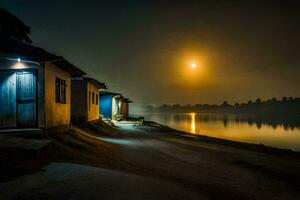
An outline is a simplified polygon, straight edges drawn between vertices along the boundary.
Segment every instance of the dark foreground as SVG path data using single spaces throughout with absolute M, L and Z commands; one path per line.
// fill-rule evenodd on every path
M 191 137 L 164 127 L 156 127 L 153 123 L 139 128 L 124 128 L 118 131 L 93 124 L 88 126 L 73 127 L 71 131 L 52 135 L 53 144 L 41 155 L 39 160 L 21 158 L 17 159 L 1 154 L 0 199 L 109 199 L 234 199 L 300 199 L 300 155 L 296 153 L 240 143 L 234 143 L 216 139 Z

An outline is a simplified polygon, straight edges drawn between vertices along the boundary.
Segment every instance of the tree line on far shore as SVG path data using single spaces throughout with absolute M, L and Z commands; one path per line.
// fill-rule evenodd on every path
M 147 106 L 146 109 L 147 112 L 176 112 L 180 113 L 187 112 L 194 112 L 217 113 L 221 113 L 244 114 L 287 114 L 292 115 L 296 114 L 296 115 L 300 114 L 300 98 L 284 97 L 280 100 L 275 98 L 264 100 L 264 101 L 258 98 L 254 101 L 249 101 L 246 103 L 239 103 L 231 104 L 225 101 L 221 104 L 195 104 L 193 105 L 189 104 L 185 105 L 175 104 L 164 104 L 158 107 L 151 106 Z

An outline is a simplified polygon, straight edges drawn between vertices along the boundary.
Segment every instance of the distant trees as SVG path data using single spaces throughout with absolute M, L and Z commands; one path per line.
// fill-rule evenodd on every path
M 197 112 L 220 113 L 225 113 L 248 114 L 287 114 L 285 115 L 295 114 L 300 115 L 300 98 L 284 97 L 280 100 L 275 99 L 277 98 L 268 99 L 264 101 L 259 98 L 257 98 L 254 102 L 250 100 L 246 103 L 240 103 L 230 104 L 226 101 L 219 105 L 200 104 L 190 105 L 191 104 L 183 105 L 175 104 L 171 105 L 165 104 L 160 107 L 152 107 L 151 109 L 147 108 L 149 112 L 155 111 L 156 112 Z
M 261 99 L 259 98 L 257 98 L 255 102 L 255 105 L 258 105 L 262 103 Z
M 226 107 L 230 106 L 227 101 L 224 101 L 221 105 L 222 107 Z
M 15 16 L 8 12 L 7 10 L 0 8 L 0 39 L 8 39 L 15 40 L 19 42 L 26 43 L 32 43 L 32 41 L 29 37 L 30 33 L 30 27 L 26 26 L 22 21 Z

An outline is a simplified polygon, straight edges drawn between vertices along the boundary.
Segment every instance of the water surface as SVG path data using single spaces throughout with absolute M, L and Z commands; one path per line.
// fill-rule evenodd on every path
M 186 131 L 191 133 L 232 140 L 266 145 L 275 147 L 291 149 L 298 151 L 300 151 L 300 117 L 280 116 L 262 116 L 240 115 L 203 114 L 195 113 L 182 113 L 178 114 L 162 113 L 153 113 L 149 114 L 135 114 L 135 116 L 144 116 L 145 120 L 154 121 L 176 129 Z

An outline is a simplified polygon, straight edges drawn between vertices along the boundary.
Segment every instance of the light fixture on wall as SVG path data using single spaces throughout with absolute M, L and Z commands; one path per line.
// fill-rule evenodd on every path
M 17 61 L 13 66 L 13 68 L 20 69 L 27 67 L 26 66 L 24 62 L 23 61 L 22 63 L 20 58 L 17 58 L 16 61 Z

